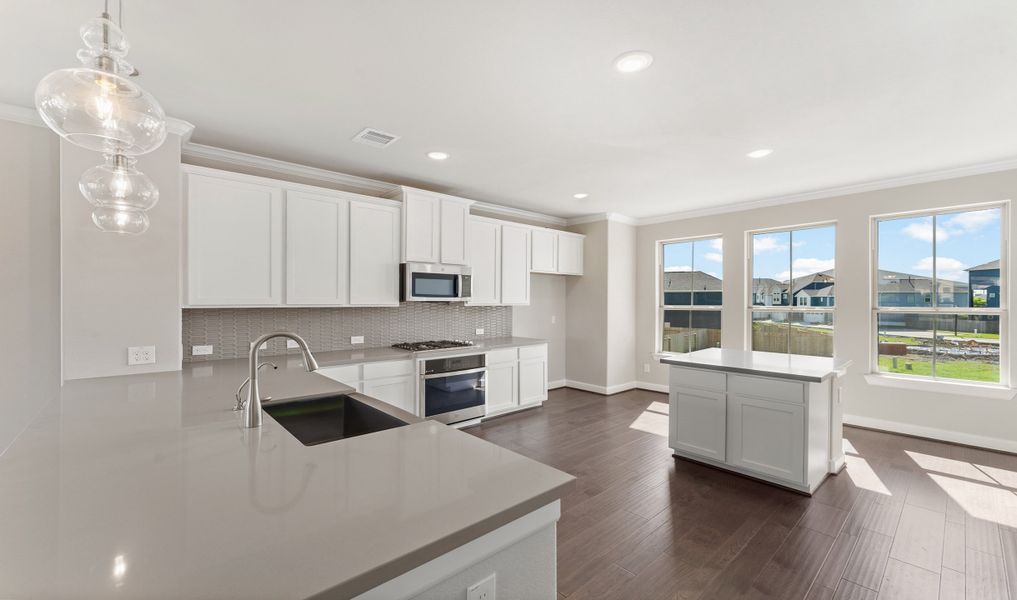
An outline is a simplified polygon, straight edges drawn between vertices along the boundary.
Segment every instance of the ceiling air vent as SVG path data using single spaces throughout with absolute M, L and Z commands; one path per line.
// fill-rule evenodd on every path
M 366 128 L 353 137 L 352 141 L 376 147 L 384 148 L 392 144 L 399 139 L 399 136 L 381 131 L 376 129 Z

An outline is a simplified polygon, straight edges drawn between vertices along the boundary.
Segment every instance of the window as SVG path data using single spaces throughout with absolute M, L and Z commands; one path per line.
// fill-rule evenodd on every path
M 659 320 L 660 342 L 658 346 L 661 352 L 688 352 L 704 348 L 720 346 L 723 267 L 723 246 L 721 237 L 686 241 L 664 242 L 660 244 L 661 270 L 658 275 L 660 293 Z
M 894 375 L 998 384 L 1006 381 L 1001 370 L 1006 314 L 1004 302 L 1005 272 L 1002 261 L 1004 206 L 999 204 L 972 210 L 955 210 L 915 215 L 883 217 L 875 219 L 876 253 L 873 317 L 876 339 L 873 370 Z
M 833 313 L 835 302 L 835 225 L 827 225 L 768 232 L 750 233 L 752 265 L 749 286 L 750 346 L 752 350 L 829 357 L 833 356 Z

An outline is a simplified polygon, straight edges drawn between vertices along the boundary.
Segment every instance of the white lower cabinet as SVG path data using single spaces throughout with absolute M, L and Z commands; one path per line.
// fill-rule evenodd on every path
M 384 402 L 411 413 L 416 413 L 416 406 L 414 390 L 414 378 L 410 375 L 370 381 L 363 381 L 362 392 L 366 395 Z
M 318 370 L 319 374 L 354 388 L 359 392 L 382 401 L 413 414 L 417 414 L 416 390 L 413 360 L 398 360 L 325 367 Z
M 547 345 L 537 345 L 519 348 L 519 406 L 524 406 L 542 402 L 547 399 Z
M 674 447 L 690 453 L 724 462 L 726 455 L 727 403 L 726 395 L 722 392 L 690 389 L 679 389 L 676 394 L 676 409 L 671 412 L 671 430 Z
M 491 352 L 487 353 L 486 405 L 487 416 L 513 410 L 519 406 L 518 354 L 516 348 Z
M 804 405 L 732 394 L 728 396 L 728 445 L 731 451 L 728 460 L 731 464 L 793 482 L 804 483 L 804 447 L 805 415 Z

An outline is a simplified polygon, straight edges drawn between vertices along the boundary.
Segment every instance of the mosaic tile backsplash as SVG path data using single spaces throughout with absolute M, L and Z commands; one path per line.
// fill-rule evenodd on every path
M 401 342 L 441 339 L 474 340 L 483 337 L 512 336 L 512 307 L 469 307 L 459 304 L 429 303 L 405 303 L 397 307 L 184 309 L 182 323 L 184 362 L 246 357 L 251 343 L 260 335 L 273 331 L 292 331 L 305 338 L 312 351 L 342 350 L 357 347 L 379 347 Z M 274 339 L 262 353 L 267 356 L 287 353 L 286 339 Z M 213 355 L 191 356 L 194 345 L 213 345 Z M 363 346 L 350 345 L 350 337 L 360 335 L 366 337 Z M 475 336 L 477 327 L 485 330 L 484 336 Z

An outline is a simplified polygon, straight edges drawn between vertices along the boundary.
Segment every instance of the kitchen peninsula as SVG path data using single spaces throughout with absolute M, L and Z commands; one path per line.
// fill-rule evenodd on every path
M 828 358 L 778 353 L 711 348 L 684 354 L 664 354 L 659 362 L 669 365 L 670 446 L 676 456 L 702 462 L 810 494 L 832 473 L 837 473 L 845 465 L 841 448 L 842 412 L 836 381 L 851 363 Z

